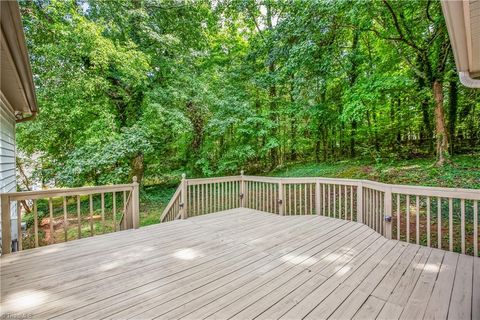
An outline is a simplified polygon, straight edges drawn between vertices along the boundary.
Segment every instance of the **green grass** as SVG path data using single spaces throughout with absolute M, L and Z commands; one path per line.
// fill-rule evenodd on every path
M 441 169 L 433 166 L 435 159 L 431 158 L 408 160 L 388 161 L 380 163 L 371 162 L 364 160 L 355 160 L 341 161 L 334 163 L 312 163 L 292 164 L 266 174 L 270 176 L 297 177 L 311 176 L 362 179 L 367 179 L 386 183 L 431 186 L 480 189 L 480 154 L 453 156 L 453 165 L 447 165 Z M 143 187 L 141 194 L 141 210 L 140 225 L 143 226 L 158 223 L 160 215 L 175 191 L 178 185 L 155 185 Z
M 290 177 L 297 177 L 312 176 L 341 178 L 366 179 L 385 183 L 415 185 L 460 188 L 467 188 L 480 189 L 480 154 L 464 155 L 452 157 L 453 163 L 440 168 L 433 166 L 434 160 L 432 158 L 408 160 L 388 161 L 380 163 L 371 162 L 363 160 L 357 161 L 341 161 L 334 163 L 319 163 L 297 164 L 289 165 L 271 172 L 267 175 Z
M 146 186 L 141 190 L 140 209 L 140 226 L 145 226 L 153 224 L 159 223 L 160 216 L 166 206 L 175 192 L 177 186 L 166 185 L 153 185 L 151 186 Z

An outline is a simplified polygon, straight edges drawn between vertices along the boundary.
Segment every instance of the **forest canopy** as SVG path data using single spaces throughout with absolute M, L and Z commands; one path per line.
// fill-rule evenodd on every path
M 30 158 L 36 158 L 35 177 L 43 182 L 52 181 L 61 186 L 126 182 L 134 175 L 153 181 L 176 171 L 198 176 L 227 175 L 244 169 L 252 173 L 272 170 L 287 163 L 298 162 L 324 162 L 355 158 L 382 159 L 390 158 L 405 159 L 436 155 L 436 166 L 448 163 L 451 155 L 478 150 L 480 137 L 480 92 L 460 86 L 439 1 L 365 1 L 325 0 L 307 1 L 241 0 L 221 1 L 126 0 L 118 1 L 86 0 L 36 0 L 20 2 L 40 111 L 36 121 L 19 124 L 17 137 L 21 160 L 19 166 Z

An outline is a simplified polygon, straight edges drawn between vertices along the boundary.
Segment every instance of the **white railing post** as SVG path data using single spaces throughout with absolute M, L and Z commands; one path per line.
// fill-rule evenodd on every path
M 322 214 L 320 212 L 320 182 L 317 180 L 315 184 L 315 206 L 316 214 L 318 215 Z
M 278 184 L 278 201 L 279 215 L 283 216 L 284 214 L 284 210 L 283 187 L 283 181 L 281 178 Z
M 363 223 L 363 183 L 361 182 L 359 182 L 357 186 L 357 204 L 356 202 L 357 208 L 357 222 L 362 223 Z
M 240 207 L 245 207 L 245 185 L 244 174 L 244 170 L 241 170 L 240 175 L 240 195 L 239 193 L 240 201 Z
M 139 201 L 139 184 L 136 176 L 134 176 L 132 186 L 133 186 L 132 193 L 131 201 L 132 207 L 131 214 L 132 228 L 137 229 L 135 228 L 139 228 L 139 218 L 140 214 Z
M 181 183 L 182 187 L 181 192 L 181 200 L 182 213 L 181 215 L 182 219 L 186 219 L 188 216 L 187 197 L 187 186 L 186 173 L 182 174 L 182 179 Z
M 2 242 L 2 254 L 7 254 L 11 252 L 11 221 L 10 204 L 10 200 L 8 194 L 2 194 L 0 198 L 1 204 L 1 210 Z
M 384 227 L 384 236 L 388 239 L 392 239 L 392 192 L 390 187 L 386 187 L 384 190 L 384 215 L 383 219 Z

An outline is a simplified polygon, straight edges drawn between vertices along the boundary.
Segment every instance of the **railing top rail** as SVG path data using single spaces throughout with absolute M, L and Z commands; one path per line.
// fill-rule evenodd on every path
M 165 217 L 168 213 L 171 208 L 179 196 L 182 188 L 182 187 L 181 183 L 177 188 L 174 194 L 171 198 L 169 202 L 162 213 L 160 217 L 160 220 L 162 223 Z
M 294 184 L 299 183 L 314 183 L 318 182 L 323 183 L 359 186 L 361 183 L 364 187 L 373 188 L 382 191 L 390 190 L 393 193 L 398 193 L 414 195 L 435 196 L 449 198 L 459 198 L 475 200 L 480 200 L 480 189 L 453 188 L 418 186 L 391 184 L 383 183 L 369 180 L 353 179 L 330 178 L 318 177 L 275 177 L 253 176 L 244 176 L 244 180 L 249 181 L 272 183 Z
M 228 182 L 235 181 L 239 181 L 241 178 L 241 176 L 226 176 L 222 177 L 204 178 L 187 179 L 188 186 L 189 185 L 194 185 L 210 183 Z
M 56 197 L 78 195 L 86 195 L 99 193 L 103 193 L 125 191 L 133 190 L 134 184 L 122 184 L 120 185 L 113 185 L 97 186 L 89 187 L 67 188 L 63 189 L 61 188 L 42 190 L 30 191 L 14 192 L 4 193 L 0 193 L 0 197 L 5 195 L 9 197 L 10 201 L 14 201 L 39 199 L 49 197 Z

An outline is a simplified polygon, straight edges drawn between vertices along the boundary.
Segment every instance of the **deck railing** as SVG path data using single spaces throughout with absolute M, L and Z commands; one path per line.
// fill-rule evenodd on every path
M 388 238 L 479 256 L 478 214 L 480 195 L 480 190 L 396 185 L 380 183 L 367 180 L 320 178 L 316 177 L 294 178 L 283 178 L 247 176 L 242 173 L 238 176 L 198 179 L 187 179 L 184 175 L 180 185 L 161 216 L 161 222 L 201 215 L 228 209 L 242 207 L 254 209 L 281 215 L 309 215 L 314 214 L 363 223 Z
M 7 193 L 0 193 L 1 207 L 2 245 L 2 254 L 10 253 L 12 249 L 19 251 L 28 248 L 68 241 L 70 239 L 79 239 L 83 237 L 139 227 L 139 186 L 135 176 L 132 183 L 119 185 L 44 190 Z M 12 246 L 12 227 L 16 229 L 17 239 L 16 244 Z M 23 230 L 21 221 L 27 218 L 31 220 L 27 225 L 27 230 Z M 16 226 L 12 226 L 12 217 L 16 217 Z M 39 227 L 43 226 L 45 230 L 39 231 Z M 42 216 L 38 213 L 41 205 Z

